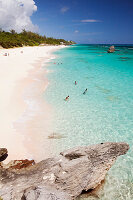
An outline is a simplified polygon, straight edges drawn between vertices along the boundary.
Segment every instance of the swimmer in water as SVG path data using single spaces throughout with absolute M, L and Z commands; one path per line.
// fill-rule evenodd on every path
M 68 95 L 65 99 L 65 101 L 68 101 L 69 100 L 69 96 Z
M 77 82 L 75 80 L 75 85 L 77 85 Z
M 82 93 L 85 95 L 87 91 L 87 87 L 86 90 Z

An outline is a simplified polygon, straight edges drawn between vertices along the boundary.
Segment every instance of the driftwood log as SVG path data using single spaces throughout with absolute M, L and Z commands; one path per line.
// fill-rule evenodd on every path
M 74 199 L 80 195 L 83 191 L 87 191 L 96 188 L 104 179 L 107 172 L 111 167 L 114 163 L 118 156 L 125 154 L 129 150 L 129 145 L 125 143 L 102 143 L 96 145 L 81 147 L 77 147 L 63 152 L 58 156 L 54 158 L 50 158 L 40 162 L 32 165 L 24 168 L 18 169 L 14 167 L 9 167 L 7 170 L 3 167 L 0 168 L 0 196 L 4 200 L 70 200 Z

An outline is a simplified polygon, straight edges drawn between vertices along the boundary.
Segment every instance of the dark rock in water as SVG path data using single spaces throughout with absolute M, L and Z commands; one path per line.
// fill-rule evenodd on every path
M 110 143 L 109 142 L 95 145 L 82 147 L 78 147 L 62 152 L 59 156 L 52 158 L 47 159 L 25 169 L 16 170 L 11 168 L 7 169 L 1 168 L 0 171 L 0 196 L 5 200 L 12 200 L 10 199 L 19 200 L 70 200 L 74 199 L 80 195 L 84 191 L 90 191 L 99 186 L 104 179 L 107 172 L 111 167 L 114 163 L 118 156 L 125 154 L 129 150 L 129 145 L 126 143 Z
M 120 57 L 120 59 L 131 59 L 128 57 Z
M 127 61 L 131 59 L 130 57 L 120 57 L 119 59 L 122 61 Z
M 107 52 L 109 53 L 113 53 L 115 51 L 115 47 L 112 45 L 108 50 Z
M 0 162 L 4 161 L 7 157 L 8 156 L 8 152 L 6 148 L 0 148 Z

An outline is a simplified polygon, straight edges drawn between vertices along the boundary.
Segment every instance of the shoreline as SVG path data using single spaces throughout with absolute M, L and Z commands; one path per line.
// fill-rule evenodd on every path
M 55 58 L 53 52 L 65 46 L 45 46 L 43 47 L 29 47 L 10 49 L 2 49 L 0 52 L 1 67 L 0 70 L 1 74 L 0 89 L 2 92 L 2 99 L 0 102 L 0 108 L 1 112 L 0 114 L 2 126 L 1 131 L 0 138 L 1 136 L 0 145 L 2 147 L 6 147 L 9 151 L 9 155 L 6 161 L 7 162 L 13 159 L 26 159 L 24 158 L 33 159 L 39 161 L 50 156 L 51 155 L 50 151 L 52 148 L 52 141 L 47 139 L 50 127 L 52 120 L 52 108 L 44 101 L 43 97 L 43 93 L 47 87 L 49 83 L 46 77 L 47 72 L 46 65 L 51 59 Z M 9 56 L 2 56 L 5 52 L 9 53 Z

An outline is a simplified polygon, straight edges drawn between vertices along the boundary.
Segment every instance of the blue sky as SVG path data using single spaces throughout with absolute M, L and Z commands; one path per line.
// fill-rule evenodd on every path
M 33 14 L 32 19 L 32 23 L 39 25 L 40 33 L 48 36 L 52 36 L 58 38 L 63 38 L 69 40 L 73 40 L 79 43 L 133 43 L 133 0 L 35 0 L 37 7 L 37 12 Z
M 133 0 L 0 0 L 0 28 L 6 31 L 13 29 L 18 32 L 20 32 L 24 29 L 36 32 L 39 31 L 40 34 L 53 37 L 59 38 L 63 38 L 67 40 L 73 40 L 79 43 L 112 43 L 110 44 L 120 43 L 133 44 Z

